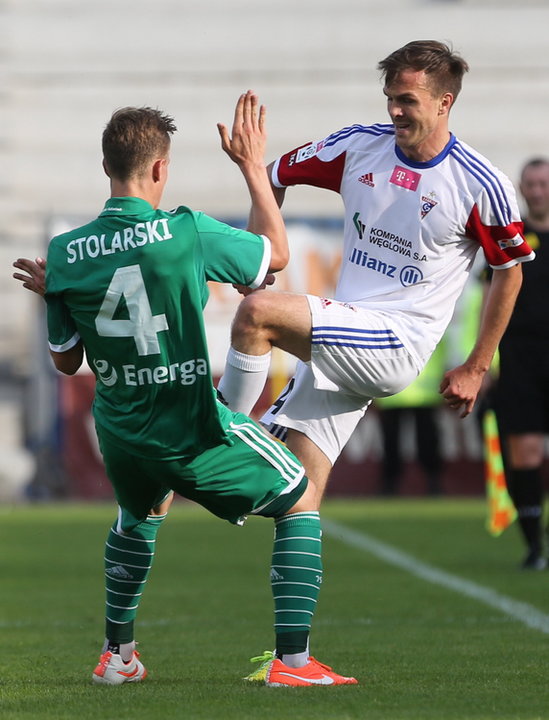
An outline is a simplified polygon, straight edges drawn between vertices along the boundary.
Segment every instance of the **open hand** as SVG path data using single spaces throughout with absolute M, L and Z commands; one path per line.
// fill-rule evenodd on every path
M 217 126 L 221 139 L 222 148 L 237 165 L 263 165 L 266 146 L 266 132 L 265 123 L 266 109 L 264 105 L 259 106 L 258 97 L 253 91 L 249 90 L 240 96 L 236 105 L 231 137 L 225 124 L 218 123 Z
M 39 257 L 34 261 L 26 258 L 19 258 L 12 265 L 25 273 L 13 273 L 14 278 L 22 282 L 24 288 L 36 293 L 42 297 L 45 293 L 45 278 L 46 260 Z

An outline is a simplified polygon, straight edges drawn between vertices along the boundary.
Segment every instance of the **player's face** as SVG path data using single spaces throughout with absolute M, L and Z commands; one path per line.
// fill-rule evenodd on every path
M 402 71 L 390 85 L 385 85 L 384 92 L 387 98 L 388 111 L 395 128 L 396 143 L 407 156 L 416 161 L 425 162 L 430 160 L 442 151 L 449 139 L 448 122 L 448 114 L 453 98 L 449 92 L 439 96 L 432 90 L 429 80 L 424 71 L 415 71 L 410 69 Z
M 547 220 L 549 213 L 549 164 L 544 164 L 537 166 L 531 166 L 525 169 L 522 175 L 520 185 L 520 190 L 528 207 L 528 215 L 533 219 Z

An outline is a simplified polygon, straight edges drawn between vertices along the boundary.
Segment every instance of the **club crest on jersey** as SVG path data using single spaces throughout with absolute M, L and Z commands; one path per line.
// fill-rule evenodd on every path
M 358 181 L 370 187 L 375 187 L 375 184 L 373 180 L 373 173 L 365 173 L 365 174 L 358 178 Z
M 421 219 L 423 220 L 428 213 L 439 203 L 434 192 L 431 192 L 424 196 L 421 197 Z
M 416 191 L 419 184 L 419 180 L 421 179 L 421 174 L 412 171 L 401 166 L 396 165 L 390 178 L 390 182 L 405 189 Z
M 521 245 L 524 241 L 520 234 L 517 233 L 513 238 L 509 238 L 503 239 L 498 241 L 498 245 L 502 250 L 514 247 Z

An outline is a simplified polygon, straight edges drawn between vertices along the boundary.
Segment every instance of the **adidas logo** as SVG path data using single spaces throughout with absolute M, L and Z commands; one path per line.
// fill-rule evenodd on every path
M 273 568 L 271 568 L 271 570 L 270 577 L 271 581 L 279 581 L 284 580 L 284 576 L 280 574 Z
M 358 178 L 359 182 L 360 182 L 370 187 L 375 187 L 375 183 L 373 181 L 373 173 L 367 173 Z
M 133 577 L 123 566 L 119 565 L 118 566 L 114 566 L 106 570 L 106 574 L 114 578 L 125 579 L 132 579 Z

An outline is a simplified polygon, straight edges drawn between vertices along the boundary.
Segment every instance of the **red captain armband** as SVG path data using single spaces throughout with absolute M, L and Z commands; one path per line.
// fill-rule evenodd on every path
M 331 160 L 325 161 L 319 159 L 317 154 L 322 147 L 322 142 L 317 143 L 309 143 L 286 154 L 281 157 L 278 164 L 277 182 L 284 187 L 301 184 L 308 185 L 340 192 L 341 185 L 345 163 L 346 154 L 342 153 Z
M 526 258 L 532 254 L 532 250 L 524 238 L 523 232 L 524 224 L 520 221 L 504 226 L 487 226 L 482 223 L 478 210 L 475 204 L 466 225 L 466 236 L 475 240 L 482 246 L 487 262 L 492 266 L 501 266 L 518 259 Z

